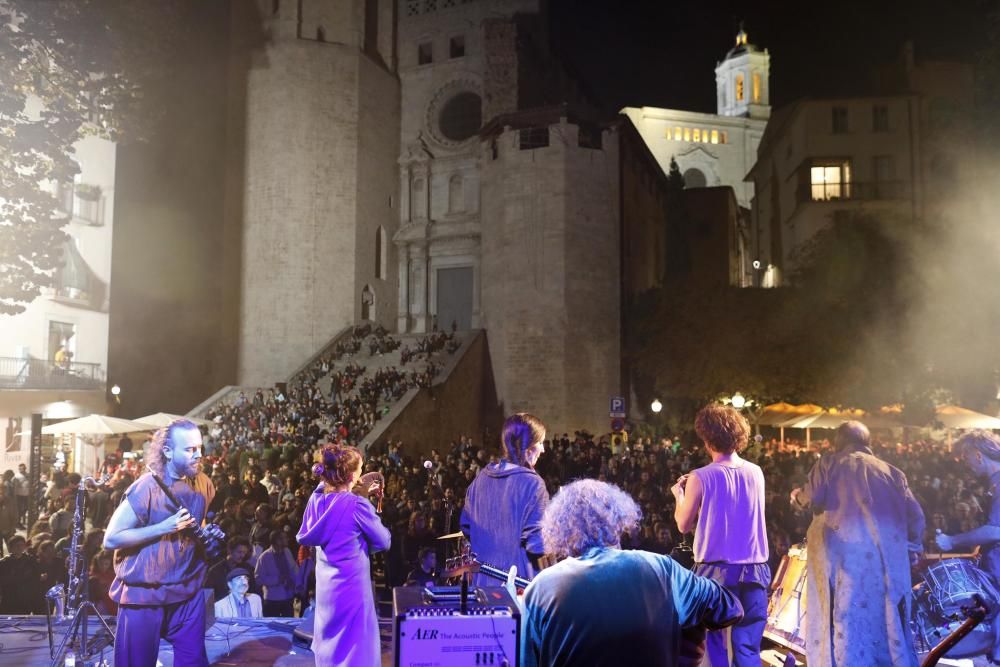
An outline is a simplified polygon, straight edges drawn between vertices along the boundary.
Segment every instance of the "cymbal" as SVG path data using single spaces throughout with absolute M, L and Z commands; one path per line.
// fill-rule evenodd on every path
M 436 538 L 437 540 L 454 539 L 464 537 L 464 533 L 460 531 L 449 534 L 440 536 L 441 537 Z

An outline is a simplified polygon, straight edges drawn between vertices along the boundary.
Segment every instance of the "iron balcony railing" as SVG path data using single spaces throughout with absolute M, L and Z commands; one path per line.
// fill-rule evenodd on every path
M 107 381 L 101 364 L 75 362 L 60 366 L 49 360 L 0 357 L 0 388 L 29 389 L 102 389 Z
M 910 183 L 905 181 L 880 181 L 876 182 L 841 182 L 807 183 L 800 185 L 797 192 L 799 202 L 856 201 L 879 201 L 904 200 L 910 198 Z

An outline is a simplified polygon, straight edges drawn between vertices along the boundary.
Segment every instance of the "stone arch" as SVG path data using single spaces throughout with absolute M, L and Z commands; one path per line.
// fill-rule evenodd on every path
M 685 188 L 702 188 L 707 187 L 708 183 L 705 173 L 701 170 L 695 167 L 690 167 L 683 172 L 684 184 Z
M 371 286 L 366 284 L 361 293 L 361 319 L 364 321 L 372 321 L 376 319 L 376 296 L 374 291 Z

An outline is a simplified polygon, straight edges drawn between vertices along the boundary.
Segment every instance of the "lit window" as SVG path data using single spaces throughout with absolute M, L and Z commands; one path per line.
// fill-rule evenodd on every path
M 683 137 L 682 129 L 679 126 L 674 128 L 674 140 L 679 141 L 681 141 Z
M 848 161 L 840 161 L 811 166 L 810 171 L 811 199 L 815 201 L 825 201 L 850 198 L 850 166 Z
M 683 137 L 684 141 L 691 141 L 691 132 L 690 128 L 684 128 L 683 133 Z
M 744 75 L 740 73 L 736 75 L 735 84 L 736 89 L 735 92 L 735 98 L 738 103 L 744 101 Z
M 718 144 L 719 142 L 719 134 L 717 130 L 712 130 L 711 133 L 711 143 L 714 144 Z
M 696 127 L 693 131 L 693 141 L 697 142 L 701 141 L 701 130 L 697 128 Z
M 761 77 L 759 72 L 754 72 L 752 76 L 752 98 L 754 103 L 759 103 L 761 99 Z

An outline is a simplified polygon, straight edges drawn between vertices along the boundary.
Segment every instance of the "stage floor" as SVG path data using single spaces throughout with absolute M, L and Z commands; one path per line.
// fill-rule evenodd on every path
M 206 644 L 210 666 L 262 667 L 312 667 L 315 663 L 312 651 L 293 644 L 291 631 L 299 624 L 299 619 L 275 618 L 218 620 L 206 633 Z M 0 620 L 0 667 L 33 667 L 47 665 L 51 663 L 45 617 L 34 616 L 2 616 Z M 387 622 L 382 624 L 382 663 L 384 667 L 392 666 L 391 625 Z M 173 667 L 173 651 L 169 642 L 163 641 L 160 647 L 159 661 L 163 667 Z M 110 667 L 116 667 L 110 645 L 102 654 Z M 88 625 L 91 636 L 100 624 L 92 619 Z M 55 640 L 57 647 L 64 631 L 59 627 Z M 78 659 L 77 667 L 83 667 Z

